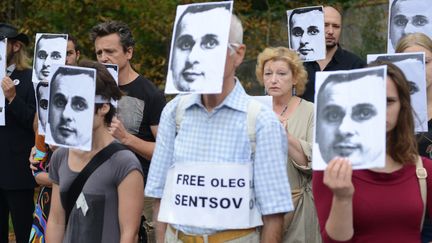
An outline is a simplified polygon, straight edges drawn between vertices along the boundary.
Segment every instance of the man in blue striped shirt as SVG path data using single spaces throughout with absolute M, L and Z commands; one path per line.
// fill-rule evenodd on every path
M 286 168 L 287 154 L 287 141 L 282 126 L 272 111 L 262 106 L 257 114 L 254 127 L 255 141 L 252 145 L 248 132 L 248 115 L 251 97 L 246 94 L 240 82 L 235 76 L 235 70 L 243 60 L 246 48 L 243 43 L 243 29 L 240 21 L 234 14 L 231 19 L 229 42 L 227 50 L 222 93 L 218 94 L 194 94 L 187 96 L 178 96 L 166 105 L 162 113 L 155 150 L 152 160 L 145 191 L 146 196 L 157 198 L 153 209 L 155 217 L 159 214 L 159 221 L 155 218 L 158 242 L 223 242 L 235 239 L 239 242 L 281 242 L 284 213 L 293 210 Z M 251 198 L 236 197 L 231 191 L 245 188 L 251 191 Z M 250 181 L 245 180 L 249 171 L 233 169 L 251 164 Z M 246 211 L 238 212 L 234 210 L 241 207 L 247 202 Z M 250 216 L 248 224 L 239 219 L 246 215 Z M 257 209 L 259 219 L 254 218 L 253 209 Z M 179 125 L 177 113 L 183 109 Z M 226 179 L 224 174 L 233 174 L 232 179 Z M 218 196 L 220 191 L 224 191 L 228 196 Z M 192 193 L 198 188 L 204 189 L 196 194 Z M 170 196 L 171 186 L 177 189 Z M 165 222 L 169 222 L 168 228 Z

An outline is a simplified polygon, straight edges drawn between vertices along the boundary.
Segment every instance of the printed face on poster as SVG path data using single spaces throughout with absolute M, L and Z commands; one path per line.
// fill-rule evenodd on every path
M 0 77 L 5 77 L 6 75 L 6 68 L 7 50 L 7 39 L 4 39 L 0 40 Z M 0 89 L 0 126 L 4 126 L 5 124 L 5 97 L 2 89 Z
M 95 99 L 96 73 L 94 69 L 61 65 L 57 65 L 53 67 L 53 75 L 49 83 L 48 119 L 46 130 L 46 143 L 59 146 L 73 148 L 88 151 L 91 149 L 92 134 L 94 110 Z
M 67 34 L 59 34 L 37 33 L 36 37 L 33 67 L 33 72 L 32 81 L 36 83 L 40 82 L 45 80 L 46 82 L 50 79 L 52 75 L 51 70 L 51 66 L 55 64 L 64 65 L 66 61 L 67 42 L 68 36 Z
M 232 6 L 232 1 L 226 2 L 218 2 L 182 5 L 178 5 L 174 26 L 169 65 L 165 93 L 171 94 L 178 93 L 220 93 L 222 89 L 224 71 L 227 52 Z
M 391 62 L 400 68 L 404 74 L 410 86 L 410 90 L 411 102 L 413 109 L 414 113 L 413 115 L 415 123 L 415 132 L 427 132 L 428 130 L 427 97 L 426 92 L 425 54 L 422 52 L 417 53 L 406 53 L 384 54 L 379 54 L 367 55 L 367 62 L 369 63 L 375 61 L 387 61 Z
M 38 134 L 41 135 L 45 135 L 48 116 L 48 109 L 49 91 L 48 82 L 44 81 L 40 81 L 39 83 L 33 83 L 33 84 L 35 91 L 37 108 L 38 122 Z
M 394 53 L 398 42 L 404 35 L 411 33 L 420 32 L 432 37 L 432 5 L 430 1 L 426 0 L 389 0 L 389 11 L 388 32 L 388 36 L 387 53 Z
M 313 61 L 325 59 L 325 36 L 324 21 L 323 6 L 316 6 L 314 7 L 299 8 L 287 11 L 288 21 L 288 36 L 290 49 L 295 50 L 303 61 Z
M 118 65 L 116 64 L 103 63 L 107 69 L 114 79 L 118 87 Z M 118 105 L 118 102 L 113 100 L 112 103 L 112 104 L 116 109 Z
M 345 71 L 319 72 L 316 73 L 315 113 L 315 120 L 313 154 L 312 166 L 314 170 L 324 170 L 330 160 L 336 157 L 347 157 L 351 162 L 354 169 L 361 169 L 383 167 L 385 163 L 386 112 L 386 66 L 380 66 L 378 67 L 368 68 Z

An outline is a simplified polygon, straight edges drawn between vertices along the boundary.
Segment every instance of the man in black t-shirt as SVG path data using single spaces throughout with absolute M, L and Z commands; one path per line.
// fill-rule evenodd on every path
M 339 11 L 332 7 L 326 6 L 324 9 L 325 33 L 326 51 L 326 58 L 322 60 L 310 62 L 305 62 L 304 65 L 308 73 L 308 81 L 306 85 L 306 89 L 301 98 L 314 102 L 315 84 L 315 72 L 320 71 L 326 71 L 347 70 L 365 67 L 366 63 L 361 58 L 350 52 L 341 48 L 339 44 L 339 39 L 341 34 L 342 22 L 342 17 Z
M 159 91 L 153 83 L 136 72 L 132 67 L 130 61 L 132 59 L 135 42 L 128 26 L 124 23 L 116 21 L 108 21 L 94 26 L 91 31 L 91 36 L 94 43 L 97 60 L 102 63 L 118 64 L 118 77 L 119 87 L 125 94 L 118 103 L 118 114 L 113 120 L 110 127 L 110 133 L 117 139 L 133 151 L 139 159 L 143 168 L 144 175 L 146 180 L 150 162 L 154 149 L 156 136 L 161 112 L 166 102 L 163 93 Z M 145 207 L 144 212 L 147 219 L 151 220 L 151 203 L 145 201 Z

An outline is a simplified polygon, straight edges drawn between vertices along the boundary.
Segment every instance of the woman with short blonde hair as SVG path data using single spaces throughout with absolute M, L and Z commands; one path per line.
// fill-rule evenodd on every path
M 313 113 L 314 109 L 312 103 L 296 96 L 304 93 L 307 80 L 307 74 L 297 53 L 285 47 L 277 47 L 273 48 L 267 48 L 257 57 L 256 76 L 260 83 L 264 85 L 267 94 L 273 96 L 273 110 L 279 118 L 285 129 L 288 139 L 288 157 L 287 168 L 292 194 L 293 203 L 295 208 L 293 212 L 288 213 L 285 217 L 283 242 L 301 242 L 316 243 L 321 242 L 316 212 L 311 189 L 311 183 L 312 173 L 311 168 L 312 146 L 312 137 L 314 124 Z

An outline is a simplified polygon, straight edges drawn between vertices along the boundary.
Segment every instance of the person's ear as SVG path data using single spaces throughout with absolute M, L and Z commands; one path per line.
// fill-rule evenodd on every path
M 78 61 L 80 57 L 80 52 L 78 49 L 76 52 L 76 61 Z
M 125 54 L 126 54 L 127 58 L 127 60 L 131 60 L 133 55 L 133 47 L 128 47 Z
M 98 109 L 97 113 L 98 115 L 105 116 L 110 110 L 110 105 L 106 103 L 105 103 Z
M 236 49 L 235 47 L 235 56 L 236 54 L 234 65 L 235 63 L 235 67 L 238 67 L 243 61 L 245 54 L 246 50 L 246 46 L 244 44 L 240 44 Z

